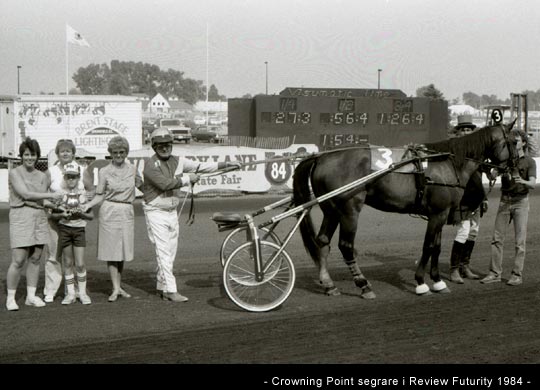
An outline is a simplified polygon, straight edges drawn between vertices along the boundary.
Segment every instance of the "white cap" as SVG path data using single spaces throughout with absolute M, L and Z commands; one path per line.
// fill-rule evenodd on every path
M 70 162 L 64 166 L 64 174 L 79 175 L 80 175 L 81 171 L 80 166 L 75 162 Z

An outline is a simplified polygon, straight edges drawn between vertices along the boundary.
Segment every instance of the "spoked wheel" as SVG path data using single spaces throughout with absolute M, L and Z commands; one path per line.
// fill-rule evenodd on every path
M 244 243 L 252 241 L 249 236 L 249 232 L 248 227 L 240 227 L 233 230 L 224 240 L 220 249 L 220 257 L 221 265 L 224 266 L 227 260 L 234 250 Z M 258 234 L 261 241 L 268 241 L 273 242 L 281 246 L 282 243 L 278 236 L 272 231 L 266 228 L 261 228 L 263 229 L 258 229 Z
M 271 310 L 282 304 L 288 297 L 292 291 L 295 281 L 295 270 L 291 259 L 287 252 L 283 251 L 271 264 L 267 264 L 281 247 L 277 244 L 266 241 L 260 242 L 263 267 L 266 271 L 261 281 L 257 281 L 255 275 L 255 261 L 252 241 L 243 244 L 234 250 L 226 262 L 223 271 L 223 278 L 225 290 L 232 301 L 241 308 L 254 312 L 262 312 Z

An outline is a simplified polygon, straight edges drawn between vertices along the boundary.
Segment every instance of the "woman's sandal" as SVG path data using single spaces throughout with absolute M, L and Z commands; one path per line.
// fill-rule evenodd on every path
M 119 290 L 119 295 L 123 297 L 124 298 L 131 298 L 131 295 L 124 290 L 122 289 Z
M 115 302 L 117 300 L 119 292 L 118 294 L 118 292 L 114 292 L 109 296 L 108 301 L 111 302 Z

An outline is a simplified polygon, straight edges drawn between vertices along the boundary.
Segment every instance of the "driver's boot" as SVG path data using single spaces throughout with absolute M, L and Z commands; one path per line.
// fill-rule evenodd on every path
M 461 263 L 461 276 L 465 278 L 474 279 L 479 279 L 479 276 L 477 274 L 473 273 L 470 267 L 470 258 L 476 241 L 471 240 L 467 240 L 464 245 L 463 253 Z
M 462 257 L 465 244 L 461 243 L 457 241 L 454 241 L 451 253 L 450 264 L 450 275 L 449 277 L 451 282 L 459 284 L 465 283 L 460 275 L 460 261 Z

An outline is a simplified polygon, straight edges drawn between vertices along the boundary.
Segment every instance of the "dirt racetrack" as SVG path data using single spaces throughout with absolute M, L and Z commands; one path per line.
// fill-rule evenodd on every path
M 219 246 L 224 237 L 209 218 L 214 211 L 251 212 L 278 199 L 260 196 L 196 200 L 196 224 L 188 228 L 181 217 L 181 243 L 175 269 L 181 292 L 191 299 L 184 305 L 161 301 L 155 294 L 153 256 L 140 206 L 136 205 L 136 259 L 125 267 L 124 285 L 134 298 L 107 303 L 110 288 L 106 266 L 96 260 L 96 220 L 89 224 L 86 256 L 89 290 L 94 304 L 62 306 L 60 297 L 46 307 L 38 309 L 24 306 L 25 282 L 22 277 L 17 296 L 21 309 L 17 312 L 5 311 L 5 275 L 10 260 L 7 205 L 0 206 L 0 270 L 2 277 L 0 320 L 0 363 L 505 363 L 540 363 L 540 217 L 540 197 L 537 189 L 531 198 L 526 261 L 523 286 L 511 287 L 503 283 L 485 285 L 467 279 L 464 285 L 448 284 L 452 293 L 415 296 L 414 272 L 423 239 L 425 222 L 411 216 L 382 213 L 367 207 L 363 210 L 356 242 L 360 264 L 367 278 L 372 282 L 377 299 L 361 300 L 334 242 L 331 254 L 330 271 L 342 293 L 339 297 L 326 297 L 318 285 L 316 269 L 305 252 L 298 232 L 287 249 L 297 268 L 297 281 L 291 296 L 280 308 L 268 313 L 249 313 L 237 307 L 228 299 L 221 282 L 221 267 L 218 261 Z M 490 239 L 500 192 L 496 187 L 490 196 L 490 209 L 483 219 L 472 262 L 473 268 L 482 275 L 487 272 L 490 255 Z M 449 255 L 456 228 L 448 225 L 443 232 L 443 247 L 441 255 L 441 273 L 447 277 Z M 509 228 L 505 254 L 503 282 L 510 276 L 513 235 Z M 281 228 L 281 232 L 293 223 L 291 218 Z M 43 282 L 42 272 L 39 290 L 41 294 Z

